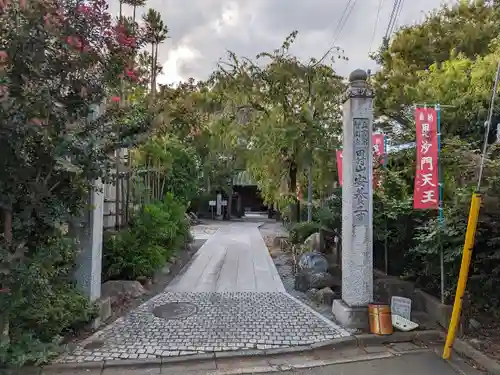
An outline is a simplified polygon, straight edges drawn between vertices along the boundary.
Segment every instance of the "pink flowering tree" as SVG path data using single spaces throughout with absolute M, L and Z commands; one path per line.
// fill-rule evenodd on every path
M 91 115 L 94 107 L 112 95 L 121 80 L 132 83 L 138 78 L 132 59 L 142 44 L 138 32 L 131 33 L 125 21 L 117 25 L 109 14 L 105 0 L 0 0 L 0 221 L 3 234 L 0 238 L 0 309 L 2 316 L 0 323 L 0 362 L 10 364 L 44 360 L 48 345 L 59 335 L 66 333 L 91 318 L 91 308 L 71 283 L 76 245 L 67 233 L 67 224 L 87 207 L 87 197 L 91 182 L 99 177 L 106 178 L 110 164 L 109 153 L 121 145 L 112 132 L 115 115 L 113 111 L 97 119 Z

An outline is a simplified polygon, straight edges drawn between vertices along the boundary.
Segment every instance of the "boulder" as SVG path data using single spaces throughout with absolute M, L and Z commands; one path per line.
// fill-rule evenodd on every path
M 307 296 L 312 299 L 315 299 L 317 294 L 319 290 L 314 288 L 313 289 L 309 289 L 306 293 Z
M 320 290 L 315 294 L 315 298 L 318 303 L 325 304 L 331 306 L 335 297 L 335 292 L 329 287 L 325 287 Z
M 298 268 L 299 272 L 314 273 L 327 272 L 328 268 L 328 262 L 325 256 L 318 252 L 307 252 L 302 254 L 298 263 Z
M 312 252 L 320 252 L 321 250 L 321 237 L 319 232 L 311 234 L 304 242 L 304 245 L 307 249 L 307 251 Z
M 111 303 L 115 303 L 124 298 L 137 298 L 148 292 L 144 288 L 139 281 L 123 280 L 111 280 L 106 282 L 101 285 L 101 298 L 110 298 Z
M 322 289 L 326 287 L 330 287 L 334 286 L 335 282 L 333 276 L 326 272 L 320 272 L 316 273 L 307 274 L 306 279 L 310 287 L 311 288 Z
M 295 277 L 295 289 L 302 292 L 305 292 L 311 289 L 322 289 L 326 287 L 330 287 L 334 286 L 335 282 L 334 278 L 326 272 L 298 272 Z

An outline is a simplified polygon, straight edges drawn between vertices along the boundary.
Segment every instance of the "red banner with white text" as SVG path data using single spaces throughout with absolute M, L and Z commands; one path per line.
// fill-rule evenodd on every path
M 377 168 L 383 163 L 386 156 L 385 143 L 385 134 L 372 134 L 373 156 L 373 169 Z M 342 150 L 336 150 L 336 157 L 338 173 L 339 181 L 342 187 Z M 373 176 L 373 181 L 374 187 L 380 186 L 381 182 L 375 170 Z
M 336 157 L 338 173 L 339 181 L 339 185 L 342 186 L 342 150 L 336 150 Z
M 416 147 L 417 151 L 416 158 L 416 171 L 414 189 L 414 209 L 438 209 L 439 205 L 438 156 L 437 115 L 435 108 L 417 108 L 415 112 L 416 132 Z
M 381 187 L 382 181 L 379 171 L 380 166 L 383 164 L 385 156 L 385 138 L 384 134 L 373 134 L 372 138 L 373 140 L 373 184 L 374 188 Z

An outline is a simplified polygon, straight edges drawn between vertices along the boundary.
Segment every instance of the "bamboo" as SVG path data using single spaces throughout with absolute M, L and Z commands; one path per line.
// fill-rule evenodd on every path
M 127 225 L 125 218 L 125 210 L 126 200 L 125 181 L 125 175 L 124 175 L 120 178 L 121 200 L 120 209 L 121 207 L 120 215 L 122 227 Z

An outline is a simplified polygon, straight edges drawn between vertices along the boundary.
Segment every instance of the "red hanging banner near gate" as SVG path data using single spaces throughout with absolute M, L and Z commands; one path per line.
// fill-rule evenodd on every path
M 339 181 L 339 185 L 342 186 L 342 150 L 336 150 L 336 157 L 338 173 Z
M 385 134 L 372 134 L 373 156 L 373 167 L 374 169 L 383 163 L 384 158 L 386 157 L 385 142 Z M 342 150 L 336 150 L 336 159 L 338 172 L 339 182 L 340 186 L 342 186 Z M 373 179 L 373 186 L 378 187 L 381 183 L 379 177 L 374 170 Z
M 373 185 L 375 189 L 381 186 L 382 180 L 378 170 L 383 163 L 385 156 L 385 134 L 373 134 L 372 138 L 373 142 L 372 141 L 373 149 Z
M 438 156 L 437 116 L 435 108 L 417 108 L 415 112 L 416 132 L 416 146 L 417 150 L 416 159 L 416 171 L 414 189 L 414 209 L 438 209 L 439 205 Z

